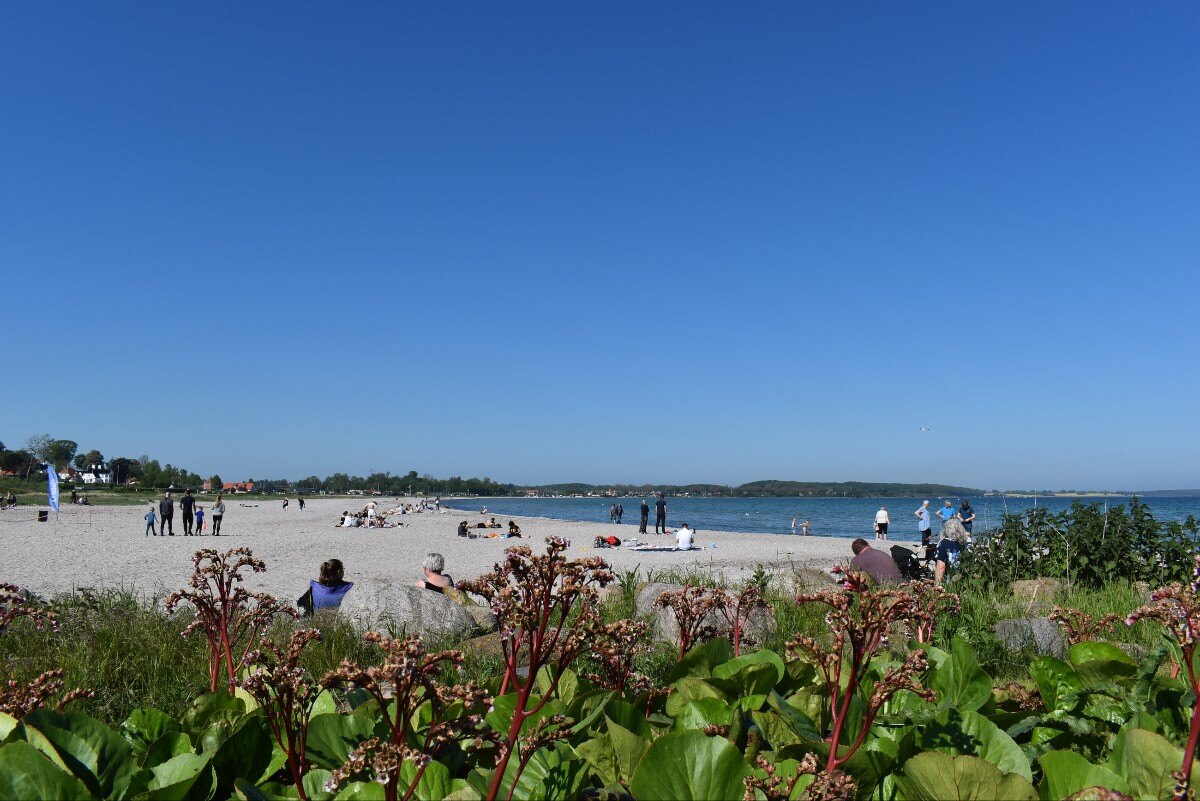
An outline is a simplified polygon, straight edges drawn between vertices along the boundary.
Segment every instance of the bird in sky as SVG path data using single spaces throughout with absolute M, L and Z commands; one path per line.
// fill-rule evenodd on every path
M 919 427 L 918 430 L 922 432 L 930 431 L 932 429 L 925 427 Z

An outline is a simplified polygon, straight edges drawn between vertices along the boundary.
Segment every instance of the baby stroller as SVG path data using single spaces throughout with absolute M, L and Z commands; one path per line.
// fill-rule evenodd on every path
M 905 581 L 922 580 L 932 578 L 932 574 L 928 567 L 922 565 L 913 551 L 903 545 L 893 545 L 890 550 L 891 556 Z

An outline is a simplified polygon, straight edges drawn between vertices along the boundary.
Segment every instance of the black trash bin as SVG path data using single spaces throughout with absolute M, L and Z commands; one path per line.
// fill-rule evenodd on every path
M 48 511 L 44 510 L 38 510 L 38 522 L 48 522 Z

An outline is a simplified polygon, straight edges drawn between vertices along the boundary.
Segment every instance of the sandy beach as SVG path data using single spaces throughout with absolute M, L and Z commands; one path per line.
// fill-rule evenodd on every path
M 184 537 L 177 510 L 174 537 L 144 537 L 146 506 L 63 506 L 56 522 L 36 523 L 36 506 L 0 511 L 0 535 L 5 542 L 0 554 L 0 581 L 14 583 L 38 594 L 49 595 L 82 587 L 126 587 L 148 595 L 165 594 L 181 587 L 191 572 L 191 555 L 200 548 L 248 547 L 267 564 L 267 572 L 249 577 L 245 586 L 293 600 L 304 591 L 323 560 L 339 557 L 346 565 L 346 579 L 363 585 L 409 584 L 417 580 L 424 554 L 437 551 L 445 557 L 446 571 L 456 580 L 472 578 L 490 569 L 507 547 L 524 542 L 540 552 L 546 536 L 557 535 L 571 540 L 571 556 L 601 555 L 617 570 L 703 569 L 734 581 L 752 572 L 760 563 L 769 569 L 788 570 L 789 564 L 827 568 L 850 557 L 849 538 L 802 537 L 700 530 L 695 539 L 699 548 L 688 552 L 636 552 L 624 548 L 596 550 L 592 544 L 596 535 L 637 536 L 637 523 L 617 525 L 562 521 L 543 518 L 514 518 L 522 529 L 524 540 L 458 538 L 455 529 L 462 518 L 475 524 L 481 517 L 454 510 L 398 516 L 405 526 L 385 529 L 334 528 L 343 509 L 361 509 L 365 499 L 327 498 L 309 499 L 301 512 L 294 498 L 285 512 L 281 500 L 242 499 L 228 497 L 221 537 Z M 663 547 L 674 543 L 669 537 L 649 535 L 642 539 Z M 384 510 L 395 505 L 394 499 L 378 499 Z

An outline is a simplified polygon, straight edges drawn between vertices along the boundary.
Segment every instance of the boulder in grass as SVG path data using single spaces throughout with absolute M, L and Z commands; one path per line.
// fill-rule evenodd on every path
M 1030 651 L 1041 656 L 1050 656 L 1061 659 L 1065 658 L 1067 650 L 1066 643 L 1060 628 L 1054 621 L 1040 617 L 1002 620 L 993 627 L 994 633 L 1004 647 L 1011 652 L 1021 652 Z
M 465 606 L 440 593 L 413 586 L 384 582 L 363 581 L 357 584 L 346 596 L 342 603 L 341 612 L 361 628 L 375 630 L 394 635 L 413 634 L 455 640 L 466 639 L 484 629 Z M 491 610 L 482 610 L 489 615 Z
M 1053 602 L 1061 590 L 1062 584 L 1058 579 L 1048 578 L 1038 578 L 1040 579 L 1015 581 L 1010 586 L 1013 597 L 1020 602 Z
M 660 583 L 652 583 L 639 590 L 635 604 L 635 616 L 640 617 L 649 617 L 652 621 L 652 635 L 655 640 L 678 646 L 680 637 L 679 627 L 674 613 L 670 608 L 658 608 L 655 603 L 663 593 L 683 590 L 683 585 Z M 774 634 L 776 626 L 775 616 L 770 608 L 756 609 L 751 615 L 744 633 L 745 638 L 755 643 L 762 643 Z M 714 612 L 709 614 L 705 622 L 720 631 L 727 626 L 724 617 Z

